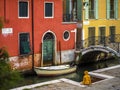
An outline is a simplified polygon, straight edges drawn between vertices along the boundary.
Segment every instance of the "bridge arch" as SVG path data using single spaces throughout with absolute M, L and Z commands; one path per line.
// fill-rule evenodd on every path
M 99 51 L 107 53 L 112 53 L 116 55 L 117 56 L 119 56 L 119 53 L 111 48 L 109 47 L 100 46 L 96 45 L 98 46 L 92 46 L 82 49 L 81 50 L 82 55 L 83 55 L 89 52 L 95 51 Z
M 81 49 L 80 53 L 81 51 L 82 58 L 80 62 L 82 63 L 85 62 L 85 63 L 95 61 L 103 60 L 109 58 L 109 54 L 112 58 L 112 56 L 116 56 L 119 57 L 119 53 L 111 48 L 110 47 L 106 47 L 98 45 L 94 46 L 92 46 L 82 49 Z

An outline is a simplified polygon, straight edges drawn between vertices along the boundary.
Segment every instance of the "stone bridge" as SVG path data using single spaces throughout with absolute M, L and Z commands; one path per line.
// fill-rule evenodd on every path
M 82 56 L 82 61 L 86 62 L 93 61 L 103 60 L 111 57 L 120 57 L 120 35 L 116 34 L 116 35 L 109 36 L 105 37 L 106 36 L 91 37 L 87 39 L 84 40 L 78 44 L 76 44 L 76 49 L 77 51 L 75 52 L 81 52 Z
M 92 46 L 82 49 L 81 50 L 82 55 L 84 55 L 90 52 L 99 52 L 110 53 L 115 55 L 119 57 L 120 56 L 118 52 L 109 47 L 100 46 L 96 45 L 98 46 Z

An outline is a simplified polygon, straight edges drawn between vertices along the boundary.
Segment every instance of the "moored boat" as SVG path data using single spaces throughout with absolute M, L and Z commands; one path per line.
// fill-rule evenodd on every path
M 56 76 L 66 74 L 71 73 L 76 71 L 76 66 L 72 66 L 72 67 L 69 65 L 57 65 L 59 66 L 54 66 L 40 67 L 35 67 L 34 69 L 37 75 L 40 76 Z

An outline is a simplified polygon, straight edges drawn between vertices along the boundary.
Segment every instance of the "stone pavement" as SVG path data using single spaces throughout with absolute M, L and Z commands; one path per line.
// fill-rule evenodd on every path
M 63 79 L 55 80 L 43 83 L 40 83 L 32 85 L 21 87 L 13 89 L 10 90 L 120 90 L 120 65 L 116 65 L 118 66 L 115 66 L 108 68 L 98 70 L 90 72 L 89 73 L 90 75 L 100 77 L 105 79 L 94 83 L 91 84 L 93 85 L 88 86 L 80 85 L 80 83 L 70 80 L 66 79 Z M 28 88 L 30 89 L 27 89 Z

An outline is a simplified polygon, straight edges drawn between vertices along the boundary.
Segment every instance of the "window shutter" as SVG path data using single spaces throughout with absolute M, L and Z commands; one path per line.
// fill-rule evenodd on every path
M 110 0 L 107 0 L 106 7 L 107 5 L 107 19 L 111 18 L 110 17 Z
M 115 16 L 116 20 L 118 17 L 118 0 L 115 0 L 114 4 L 115 8 L 114 6 Z
M 27 54 L 31 51 L 30 48 L 29 42 L 25 41 L 27 42 L 21 42 L 21 43 L 23 50 L 22 52 L 25 54 Z
M 88 3 L 88 6 L 85 7 L 85 19 L 89 19 L 89 0 L 86 0 L 84 1 Z
M 69 14 L 69 6 L 70 8 L 69 4 L 69 0 L 66 0 L 66 14 Z
M 77 0 L 77 18 L 78 20 L 82 20 L 82 1 L 81 0 Z
M 98 6 L 98 0 L 95 0 L 95 19 L 98 19 L 98 9 L 99 11 Z

